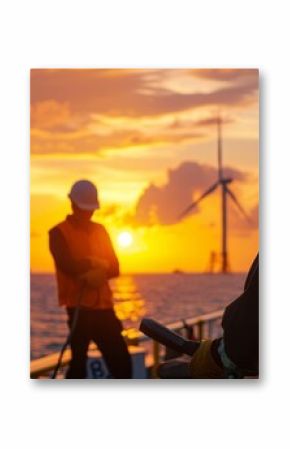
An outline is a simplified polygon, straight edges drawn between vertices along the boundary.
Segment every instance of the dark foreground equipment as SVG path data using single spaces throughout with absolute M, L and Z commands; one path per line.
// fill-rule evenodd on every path
M 195 342 L 184 338 L 178 334 L 170 330 L 158 322 L 152 319 L 144 318 L 141 322 L 139 330 L 151 338 L 157 341 L 163 345 L 179 353 L 189 355 L 191 357 L 198 348 L 200 344 L 199 342 Z

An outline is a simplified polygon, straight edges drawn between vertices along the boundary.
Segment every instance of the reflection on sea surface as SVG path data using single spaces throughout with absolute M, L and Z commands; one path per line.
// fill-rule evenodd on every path
M 132 338 L 134 337 L 138 324 L 146 312 L 145 301 L 138 290 L 135 282 L 133 276 L 123 276 L 116 279 L 113 286 L 113 290 L 114 308 L 118 318 L 125 324 L 126 330 L 126 334 Z
M 242 290 L 245 277 L 245 274 L 217 275 L 187 274 L 138 274 L 136 275 L 123 275 L 110 281 L 114 299 L 116 313 L 122 322 L 127 334 L 134 338 L 137 329 L 142 318 L 145 314 L 166 324 L 180 319 L 184 319 L 222 308 L 239 295 Z M 51 274 L 31 274 L 31 355 L 33 359 L 60 350 L 68 332 L 66 311 L 58 305 L 55 275 Z

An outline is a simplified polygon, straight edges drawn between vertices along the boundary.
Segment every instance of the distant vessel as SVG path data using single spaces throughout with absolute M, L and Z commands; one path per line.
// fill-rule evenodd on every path
M 174 274 L 184 274 L 184 271 L 183 271 L 179 269 L 176 269 L 171 272 Z

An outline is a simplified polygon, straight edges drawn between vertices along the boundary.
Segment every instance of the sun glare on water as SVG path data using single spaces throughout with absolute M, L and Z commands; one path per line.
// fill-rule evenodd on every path
M 133 239 L 132 235 L 131 233 L 127 231 L 124 231 L 119 234 L 117 239 L 118 241 L 118 245 L 123 248 L 126 248 L 132 245 Z

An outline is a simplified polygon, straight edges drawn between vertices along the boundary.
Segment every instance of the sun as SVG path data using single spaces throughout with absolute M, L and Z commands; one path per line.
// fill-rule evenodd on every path
M 117 242 L 118 240 L 118 245 L 123 248 L 126 248 L 132 245 L 133 239 L 132 234 L 128 231 L 123 231 L 118 235 Z

